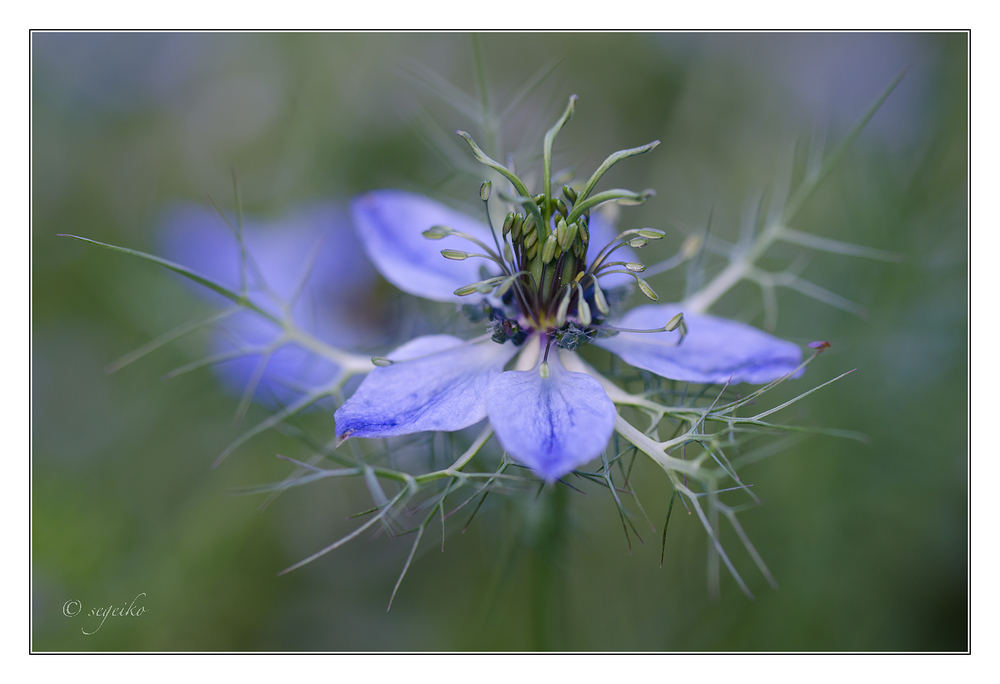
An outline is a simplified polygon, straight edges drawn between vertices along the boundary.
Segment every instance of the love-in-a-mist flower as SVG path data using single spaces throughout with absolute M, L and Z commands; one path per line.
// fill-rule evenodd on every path
M 658 142 L 611 155 L 582 187 L 562 187 L 562 198 L 552 193 L 551 154 L 553 138 L 573 113 L 574 96 L 559 122 L 545 135 L 541 192 L 533 195 L 517 175 L 483 153 L 469 135 L 460 131 L 478 159 L 510 181 L 514 193 L 504 199 L 520 211 L 508 212 L 501 226 L 486 225 L 427 198 L 398 190 L 378 190 L 356 198 L 351 208 L 357 233 L 372 262 L 388 281 L 411 294 L 442 302 L 474 300 L 488 331 L 483 337 L 465 341 L 449 335 L 420 336 L 386 355 L 335 415 L 337 437 L 385 438 L 425 431 L 456 431 L 488 418 L 504 451 L 550 483 L 595 458 L 604 450 L 614 430 L 617 410 L 606 388 L 573 353 L 581 344 L 592 343 L 616 354 L 631 365 L 674 380 L 707 383 L 765 383 L 794 371 L 802 359 L 799 347 L 741 323 L 683 310 L 679 304 L 649 304 L 632 309 L 611 325 L 607 322 L 622 278 L 635 282 L 649 299 L 657 299 L 628 250 L 664 236 L 661 231 L 643 228 L 616 233 L 592 211 L 604 202 L 639 203 L 653 195 L 617 189 L 593 192 L 604 173 L 620 160 L 652 150 Z M 480 191 L 488 222 L 491 182 L 485 182 Z
M 211 208 L 188 204 L 175 205 L 164 214 L 158 237 L 162 254 L 233 291 L 240 291 L 245 280 L 250 301 L 279 320 L 289 316 L 296 326 L 329 344 L 350 348 L 372 341 L 376 327 L 364 308 L 376 276 L 353 232 L 345 210 L 332 202 L 306 204 L 271 222 L 246 219 L 242 226 L 242 245 L 224 218 Z M 300 395 L 302 389 L 322 386 L 337 374 L 336 362 L 286 340 L 282 327 L 249 310 L 237 310 L 220 321 L 213 336 L 211 362 L 226 387 L 242 394 L 250 382 L 256 383 L 256 397 L 267 403 L 285 403 Z M 214 291 L 192 284 L 194 291 L 218 304 L 226 301 Z

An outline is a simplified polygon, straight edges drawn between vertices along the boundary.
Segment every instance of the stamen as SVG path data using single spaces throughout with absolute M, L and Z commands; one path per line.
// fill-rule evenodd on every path
M 605 272 L 601 275 L 618 274 L 623 274 L 631 276 L 636 280 L 643 294 L 653 301 L 658 301 L 658 296 L 645 280 L 629 270 L 614 270 Z
M 414 357 L 404 359 L 396 360 L 383 357 L 372 357 L 371 362 L 378 367 L 385 367 L 397 364 L 420 360 L 446 352 L 449 352 L 459 347 L 481 343 L 491 338 L 491 334 L 485 334 L 462 342 L 455 346 Z
M 499 254 L 507 255 L 509 253 L 505 250 L 500 248 L 499 240 L 495 229 L 492 224 L 492 219 L 490 215 L 488 201 L 490 197 L 492 184 L 488 179 L 481 185 L 480 196 L 483 202 L 489 228 L 497 249 L 497 258 L 500 259 Z M 501 266 L 506 274 L 510 274 L 506 266 L 505 262 L 501 259 Z M 503 245 L 507 246 L 506 239 Z M 516 269 L 516 265 L 511 267 Z
M 506 265 L 498 254 L 490 247 L 476 238 L 468 234 L 443 225 L 436 225 L 422 233 L 425 238 L 434 240 L 441 239 L 446 236 L 451 235 L 463 238 L 472 242 L 483 249 L 488 254 L 471 254 L 457 250 L 443 250 L 441 253 L 448 252 L 457 256 L 444 255 L 448 258 L 455 260 L 463 260 L 472 256 L 490 259 L 497 263 L 505 274 L 510 275 Z M 459 254 L 465 254 L 465 257 L 458 257 Z
M 560 301 L 556 314 L 556 327 L 560 328 L 565 325 L 569 305 L 573 292 L 573 288 L 564 286 L 565 292 Z
M 609 262 L 603 263 L 601 267 L 594 272 L 599 274 L 602 270 L 616 266 L 621 266 L 633 272 L 640 273 L 644 272 L 646 269 L 645 265 L 635 262 L 626 262 L 619 261 L 615 262 Z
M 612 253 L 626 244 L 634 248 L 639 248 L 647 244 L 649 240 L 661 239 L 666 234 L 662 231 L 654 229 L 645 228 L 643 229 L 632 229 L 624 231 L 602 248 L 588 269 L 587 273 L 595 273 L 602 265 L 604 260 Z M 632 235 L 639 235 L 640 237 L 633 238 L 627 241 L 623 239 Z
M 554 258 L 557 245 L 557 239 L 556 234 L 552 233 L 547 238 L 543 247 L 542 254 L 542 261 L 547 264 Z

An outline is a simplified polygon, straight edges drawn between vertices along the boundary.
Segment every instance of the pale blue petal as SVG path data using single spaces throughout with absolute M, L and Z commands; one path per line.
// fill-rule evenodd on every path
M 246 219 L 243 235 L 248 255 L 247 280 L 250 299 L 264 310 L 280 316 L 282 302 L 299 293 L 291 314 L 298 326 L 330 344 L 348 347 L 370 342 L 378 335 L 367 300 L 376 281 L 376 273 L 351 228 L 346 212 L 333 203 L 317 203 L 301 207 L 273 223 Z M 158 234 L 158 253 L 238 292 L 240 286 L 240 247 L 234 232 L 213 208 L 181 203 L 165 212 Z M 333 378 L 336 366 L 294 345 L 285 345 L 273 353 L 258 386 L 256 397 L 270 404 L 288 402 L 300 394 L 295 388 L 321 386 Z M 256 314 L 240 312 L 222 321 L 212 344 L 214 355 L 273 343 L 282 334 L 279 327 Z M 258 366 L 260 354 L 250 354 L 213 366 L 226 387 L 241 395 Z M 232 303 L 209 290 L 185 280 L 195 293 L 223 307 Z M 316 260 L 308 268 L 311 256 Z
M 486 392 L 490 382 L 501 374 L 506 363 L 519 349 L 512 344 L 499 345 L 489 340 L 471 344 L 449 335 L 433 335 L 415 338 L 387 356 L 398 363 L 372 370 L 355 392 L 335 413 L 337 437 L 390 437 L 425 431 L 455 431 L 472 425 L 486 418 Z
M 456 289 L 481 280 L 480 269 L 484 265 L 490 273 L 498 273 L 499 269 L 493 262 L 478 257 L 456 262 L 440 255 L 443 248 L 483 254 L 483 249 L 470 241 L 456 236 L 435 240 L 425 238 L 422 233 L 435 225 L 444 225 L 471 235 L 495 250 L 494 240 L 485 224 L 424 196 L 399 190 L 378 190 L 357 197 L 352 203 L 352 214 L 356 230 L 369 257 L 386 280 L 405 292 L 436 301 L 469 302 L 468 298 L 463 298 L 453 294 Z
M 614 337 L 597 340 L 595 344 L 616 354 L 629 364 L 675 380 L 704 383 L 746 383 L 759 384 L 773 381 L 794 370 L 801 363 L 801 349 L 795 344 L 785 341 L 745 324 L 708 315 L 684 313 L 689 335 L 678 346 L 679 332 L 641 333 L 620 333 Z M 614 324 L 623 328 L 650 329 L 664 326 L 673 316 L 682 311 L 680 304 L 650 305 L 635 307 Z
M 303 391 L 324 386 L 333 380 L 339 368 L 332 362 L 294 344 L 283 344 L 270 355 L 255 392 L 255 398 L 268 406 L 278 406 L 287 404 L 302 396 Z M 282 334 L 279 327 L 255 314 L 240 312 L 223 321 L 212 342 L 213 354 L 228 355 L 247 347 L 268 346 Z M 242 396 L 249 382 L 258 373 L 258 366 L 262 361 L 262 354 L 252 353 L 221 362 L 213 367 L 224 387 L 236 396 Z
M 512 458 L 528 467 L 541 478 L 551 482 L 594 459 L 604 450 L 613 431 L 616 413 L 615 407 L 598 381 L 586 374 L 567 371 L 561 366 L 557 354 L 549 354 L 550 375 L 543 379 L 538 370 L 505 372 L 490 384 L 487 394 L 487 410 L 499 442 Z

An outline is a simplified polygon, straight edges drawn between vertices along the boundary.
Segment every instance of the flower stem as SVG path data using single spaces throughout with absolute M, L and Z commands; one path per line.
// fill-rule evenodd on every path
M 530 562 L 530 649 L 534 651 L 556 651 L 563 640 L 557 636 L 564 633 L 567 626 L 565 612 L 565 584 L 564 580 L 566 540 L 568 524 L 568 488 L 557 485 L 549 491 L 541 493 L 543 510 L 534 526 Z

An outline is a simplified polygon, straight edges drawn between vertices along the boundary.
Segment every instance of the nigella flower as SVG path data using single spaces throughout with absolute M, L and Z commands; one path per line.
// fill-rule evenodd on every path
M 344 210 L 331 202 L 307 204 L 272 222 L 247 220 L 242 228 L 243 248 L 224 218 L 210 208 L 186 204 L 173 207 L 164 216 L 158 236 L 163 254 L 233 291 L 240 291 L 244 280 L 251 302 L 279 319 L 289 316 L 297 327 L 330 344 L 349 348 L 370 341 L 375 325 L 365 314 L 364 304 L 375 280 L 375 272 L 363 253 Z M 213 340 L 213 353 L 209 358 L 227 389 L 242 394 L 249 383 L 256 383 L 256 397 L 268 403 L 285 403 L 299 395 L 302 389 L 326 384 L 336 373 L 335 363 L 299 346 L 282 342 L 282 329 L 272 321 L 244 309 L 222 319 Z M 218 304 L 225 301 L 221 296 L 200 286 L 195 291 Z
M 673 380 L 703 383 L 766 383 L 796 370 L 802 355 L 797 346 L 740 323 L 686 310 L 679 304 L 649 304 L 632 309 L 610 326 L 612 278 L 634 279 L 649 299 L 657 299 L 628 252 L 664 235 L 648 228 L 617 233 L 591 211 L 606 200 L 641 202 L 652 194 L 615 190 L 591 193 L 605 171 L 618 160 L 654 149 L 657 143 L 613 154 L 581 189 L 563 187 L 564 198 L 554 197 L 551 188 L 551 145 L 555 134 L 573 113 L 573 101 L 545 139 L 542 191 L 533 197 L 515 173 L 486 156 L 463 131 L 477 158 L 510 180 L 515 194 L 504 199 L 526 211 L 508 213 L 499 231 L 428 198 L 397 190 L 378 190 L 359 197 L 351 204 L 355 230 L 372 262 L 387 280 L 408 293 L 442 302 L 464 302 L 475 297 L 488 334 L 468 341 L 444 334 L 418 337 L 380 359 L 350 399 L 335 412 L 337 437 L 383 438 L 425 431 L 455 431 L 488 419 L 504 451 L 549 483 L 600 455 L 616 427 L 617 410 L 600 377 L 572 353 L 582 344 L 592 343 L 621 357 L 629 364 Z M 489 217 L 490 182 L 485 182 L 480 192 Z

